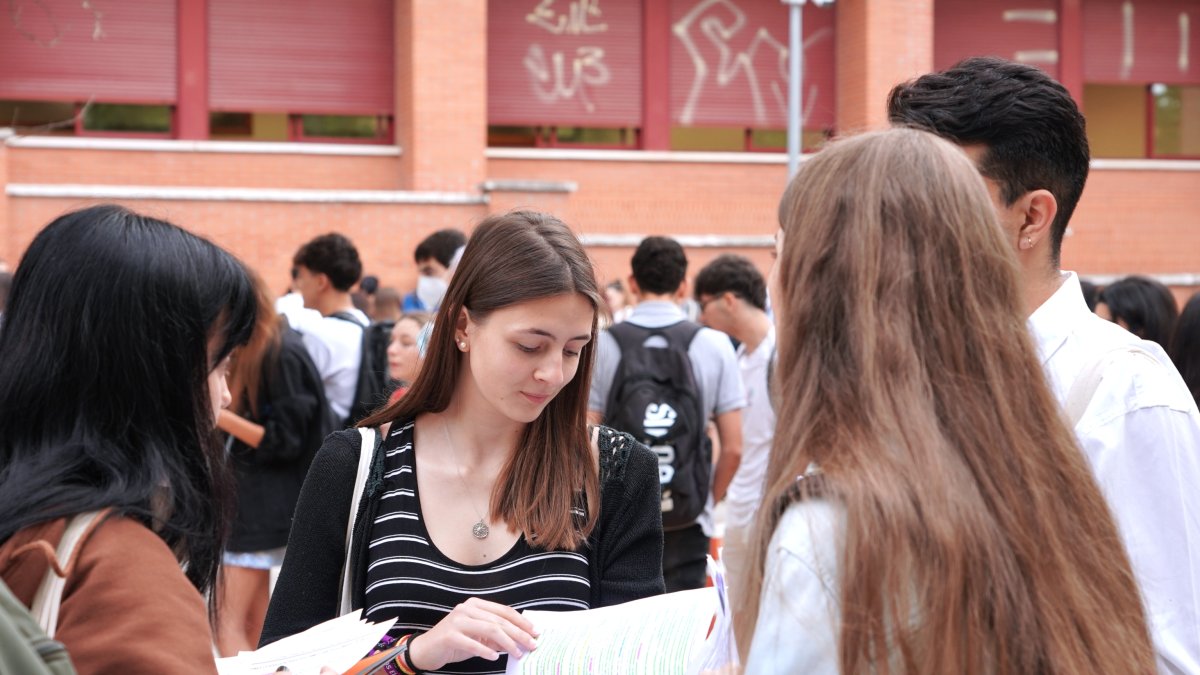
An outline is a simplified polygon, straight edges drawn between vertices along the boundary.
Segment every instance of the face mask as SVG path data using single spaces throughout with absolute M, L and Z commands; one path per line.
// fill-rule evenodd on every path
M 425 276 L 423 275 L 418 277 L 416 293 L 418 298 L 429 312 L 437 309 L 447 290 L 448 286 L 446 281 L 440 278 Z

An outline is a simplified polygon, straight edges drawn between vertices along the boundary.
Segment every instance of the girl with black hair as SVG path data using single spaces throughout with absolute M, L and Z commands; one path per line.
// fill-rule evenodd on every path
M 215 585 L 228 518 L 229 479 L 224 454 L 214 432 L 215 417 L 231 401 L 225 378 L 232 349 L 248 340 L 254 326 L 257 306 L 254 288 L 242 264 L 222 249 L 171 224 L 114 206 L 96 206 L 64 215 L 48 225 L 34 239 L 18 267 L 0 335 L 0 515 L 0 576 L 26 605 L 32 604 L 36 588 L 50 573 L 66 577 L 55 637 L 67 646 L 79 673 L 216 672 L 203 596 Z M 55 551 L 69 523 L 90 512 L 98 512 L 69 559 L 58 560 Z

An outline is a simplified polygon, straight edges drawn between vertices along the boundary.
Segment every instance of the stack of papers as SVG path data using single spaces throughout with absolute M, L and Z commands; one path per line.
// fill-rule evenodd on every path
M 285 668 L 293 675 L 319 675 L 321 667 L 329 667 L 340 673 L 347 671 L 373 649 L 395 622 L 372 623 L 361 619 L 361 611 L 356 611 L 315 626 L 305 631 L 278 641 L 252 652 L 241 652 L 237 656 L 217 659 L 218 675 L 262 675 L 276 672 L 279 668 Z
M 538 648 L 518 659 L 510 655 L 506 675 L 558 675 L 562 673 L 621 673 L 631 675 L 682 675 L 690 671 L 689 665 L 705 648 L 705 639 L 719 602 L 715 587 L 660 595 L 604 608 L 568 612 L 526 611 L 522 614 L 530 619 L 541 634 L 538 638 Z

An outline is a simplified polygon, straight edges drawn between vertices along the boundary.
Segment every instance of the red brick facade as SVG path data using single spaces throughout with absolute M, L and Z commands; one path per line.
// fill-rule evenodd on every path
M 327 146 L 240 143 L 229 147 L 206 141 L 133 142 L 70 138 L 57 145 L 17 136 L 0 145 L 0 223 L 0 256 L 13 265 L 36 232 L 57 214 L 90 202 L 115 201 L 164 217 L 211 238 L 242 256 L 277 288 L 284 286 L 293 250 L 313 235 L 334 229 L 357 242 L 368 269 L 388 284 L 407 289 L 416 275 L 410 252 L 425 234 L 443 227 L 469 228 L 485 214 L 525 206 L 555 212 L 585 236 L 605 280 L 626 276 L 631 241 L 652 232 L 678 236 L 689 242 L 694 270 L 730 245 L 768 267 L 769 239 L 776 229 L 776 205 L 787 178 L 782 155 L 543 149 L 512 151 L 487 148 L 487 6 L 485 0 L 396 0 L 396 146 Z M 1097 161 L 1064 248 L 1064 265 L 1090 275 L 1150 273 L 1196 284 L 1200 273 L 1200 161 Z M 895 83 L 932 68 L 933 0 L 837 0 L 837 127 L 841 131 L 883 127 L 885 95 Z M 137 188 L 192 188 L 183 194 Z

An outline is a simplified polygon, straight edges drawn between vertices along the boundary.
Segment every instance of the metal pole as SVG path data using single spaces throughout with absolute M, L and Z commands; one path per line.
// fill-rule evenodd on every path
M 802 53 L 803 46 L 802 21 L 803 0 L 783 0 L 790 5 L 789 23 L 790 27 L 789 44 L 788 117 L 788 128 L 787 145 L 789 178 L 797 173 L 800 161 L 802 134 Z

